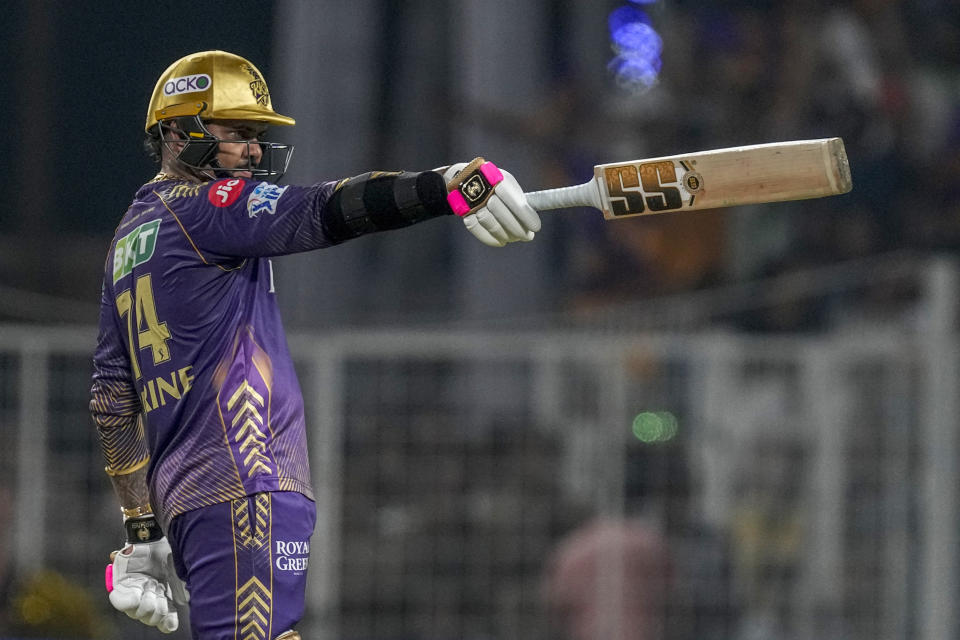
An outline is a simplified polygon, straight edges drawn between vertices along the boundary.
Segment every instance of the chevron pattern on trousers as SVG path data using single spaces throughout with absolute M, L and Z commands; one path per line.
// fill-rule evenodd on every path
M 256 577 L 252 577 L 237 591 L 237 640 L 269 640 L 270 626 L 270 615 L 272 600 L 272 595 L 269 589 Z
M 231 501 L 231 507 L 233 515 L 235 543 L 240 547 L 254 549 L 259 549 L 269 544 L 271 508 L 270 497 L 268 493 L 260 493 L 253 496 L 254 505 L 253 522 L 251 522 L 249 505 L 247 497 Z
M 239 546 L 246 547 L 253 547 L 253 534 L 250 521 L 246 498 L 242 498 L 231 501 L 234 523 L 234 533 L 235 541 Z

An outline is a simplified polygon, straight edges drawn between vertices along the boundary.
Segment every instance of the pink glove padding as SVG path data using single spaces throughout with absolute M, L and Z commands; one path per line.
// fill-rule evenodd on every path
M 502 247 L 509 243 L 520 241 L 530 241 L 541 227 L 540 215 L 529 204 L 522 189 L 512 174 L 488 162 L 481 165 L 480 170 L 489 183 L 495 186 L 494 191 L 484 205 L 470 213 L 468 207 L 466 213 L 451 201 L 450 197 L 456 192 L 462 200 L 462 195 L 455 191 L 450 192 L 448 199 L 455 213 L 462 216 L 465 226 L 475 237 L 485 244 L 492 247 Z M 444 178 L 449 183 L 468 164 L 460 163 L 448 167 L 444 172 Z
M 455 190 L 448 193 L 448 202 L 455 214 L 462 217 L 470 213 L 471 207 L 459 190 Z M 503 175 L 499 169 L 491 162 L 486 162 L 477 169 L 483 176 L 491 186 L 495 186 L 503 180 Z

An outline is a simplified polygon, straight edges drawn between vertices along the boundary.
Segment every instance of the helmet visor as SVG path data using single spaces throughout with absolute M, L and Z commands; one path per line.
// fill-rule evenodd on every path
M 219 138 L 197 117 L 177 118 L 177 128 L 162 127 L 163 134 L 172 133 L 171 137 L 163 136 L 163 143 L 169 147 L 174 142 L 182 145 L 178 153 L 174 151 L 177 161 L 193 170 L 201 172 L 211 172 L 218 177 L 228 177 L 246 173 L 251 177 L 275 181 L 280 179 L 287 170 L 294 150 L 293 145 L 251 139 Z
M 217 146 L 221 143 L 243 144 L 247 147 L 243 156 L 247 161 L 236 167 L 225 167 L 218 161 L 216 156 L 210 161 L 209 165 L 217 175 L 230 176 L 243 172 L 248 172 L 252 177 L 275 181 L 279 180 L 286 172 L 289 166 L 294 149 L 294 145 L 252 140 L 238 142 L 218 139 Z M 259 154 L 252 148 L 256 146 L 259 150 Z M 259 161 L 254 161 L 255 157 L 259 157 Z

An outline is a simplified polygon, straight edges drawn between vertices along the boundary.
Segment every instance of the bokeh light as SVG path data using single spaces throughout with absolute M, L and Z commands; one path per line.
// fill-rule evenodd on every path
M 647 60 L 631 56 L 618 56 L 609 63 L 608 68 L 615 76 L 618 86 L 627 90 L 642 90 L 652 87 L 657 83 L 660 66 L 660 60 Z
M 659 61 L 662 50 L 662 39 L 652 26 L 643 22 L 637 21 L 624 24 L 617 31 L 614 40 L 615 48 L 620 54 L 651 61 Z
M 666 442 L 671 440 L 677 435 L 679 428 L 678 421 L 674 414 L 668 411 L 645 411 L 636 415 L 632 424 L 632 430 L 635 437 L 642 442 L 649 444 Z
M 613 74 L 619 86 L 628 90 L 646 90 L 657 83 L 662 64 L 661 55 L 663 47 L 662 38 L 654 28 L 648 14 L 636 6 L 626 5 L 613 10 L 607 18 L 612 46 L 616 54 L 607 67 Z
M 641 9 L 633 6 L 622 6 L 610 12 L 608 19 L 608 24 L 612 40 L 616 41 L 616 35 L 621 28 L 637 22 L 648 24 L 652 24 L 648 14 Z

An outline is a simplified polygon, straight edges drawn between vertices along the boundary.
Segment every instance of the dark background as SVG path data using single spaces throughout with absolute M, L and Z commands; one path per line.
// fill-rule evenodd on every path
M 0 114 L 6 127 L 0 208 L 0 320 L 84 324 L 95 323 L 101 265 L 112 231 L 134 192 L 155 170 L 141 148 L 145 108 L 157 77 L 171 62 L 192 51 L 220 48 L 246 56 L 265 72 L 278 109 L 299 119 L 291 139 L 298 144 L 290 181 L 334 179 L 372 169 L 423 169 L 493 151 L 531 189 L 583 182 L 594 163 L 742 144 L 841 135 L 846 142 L 854 177 L 854 193 L 826 200 L 684 216 L 661 216 L 610 225 L 591 212 L 545 215 L 544 231 L 522 259 L 514 247 L 481 265 L 489 279 L 474 272 L 488 255 L 468 245 L 457 225 L 428 226 L 387 239 L 366 238 L 327 257 L 283 260 L 279 270 L 291 284 L 281 302 L 292 325 L 418 320 L 455 321 L 606 308 L 669 295 L 753 281 L 899 252 L 954 252 L 960 244 L 960 112 L 960 7 L 950 0 L 731 2 L 708 6 L 686 0 L 645 5 L 665 41 L 660 87 L 636 96 L 620 89 L 605 64 L 612 58 L 606 16 L 627 0 L 596 3 L 538 2 L 516 12 L 525 22 L 504 18 L 458 28 L 478 38 L 469 44 L 452 41 L 451 21 L 479 18 L 464 7 L 434 0 L 349 3 L 255 2 L 134 4 L 7 0 L 0 58 L 7 79 Z M 804 311 L 745 308 L 722 321 L 744 330 L 821 330 L 828 323 L 821 300 Z M 482 87 L 458 75 L 465 48 L 504 50 L 510 66 Z M 339 269 L 330 285 L 352 279 L 364 285 L 335 288 L 322 304 L 296 284 L 326 268 Z M 521 271 L 534 283 L 510 302 L 494 292 L 506 274 Z M 277 20 L 312 7 L 296 34 Z M 820 40 L 839 24 L 849 31 L 832 45 Z M 414 296 L 395 294 L 409 282 L 420 283 Z M 865 299 L 858 292 L 848 300 L 855 314 Z M 410 257 L 413 237 L 421 257 Z M 304 42 L 323 46 L 300 52 Z
M 158 75 L 174 60 L 200 49 L 224 49 L 249 58 L 270 78 L 272 30 L 272 2 L 243 0 L 227 3 L 164 2 L 150 5 L 109 0 L 101 2 L 68 2 L 9 0 L 4 3 L 4 34 L 0 41 L 0 63 L 7 73 L 5 99 L 0 101 L 0 117 L 6 125 L 5 170 L 0 173 L 0 188 L 6 195 L 0 207 L 0 283 L 13 289 L 0 304 L 0 317 L 47 322 L 95 323 L 90 305 L 98 300 L 100 266 L 115 226 L 137 188 L 157 170 L 142 148 L 143 128 L 147 104 Z M 53 301 L 25 294 L 48 294 L 79 303 L 77 317 L 65 317 Z

